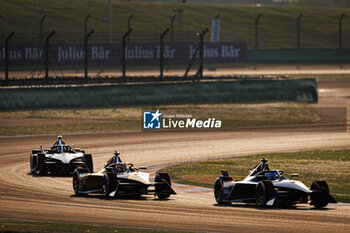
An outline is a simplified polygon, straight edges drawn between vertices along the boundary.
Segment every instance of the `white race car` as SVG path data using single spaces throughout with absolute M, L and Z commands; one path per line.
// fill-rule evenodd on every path
M 91 154 L 85 154 L 85 151 L 81 150 L 78 148 L 74 148 L 66 144 L 62 140 L 62 136 L 58 136 L 58 139 L 50 149 L 44 149 L 41 145 L 39 150 L 32 150 L 30 157 L 30 169 L 33 174 L 42 175 L 51 174 L 55 174 L 68 175 L 73 173 L 76 168 L 83 168 L 93 172 L 93 163 Z
M 329 189 L 327 183 L 324 181 L 313 181 L 310 188 L 306 187 L 302 182 L 285 178 L 281 170 L 270 170 L 268 166 L 267 161 L 263 158 L 260 163 L 253 168 L 245 179 L 240 181 L 234 181 L 227 171 L 222 171 L 222 176 L 217 178 L 214 187 L 214 195 L 218 204 L 227 204 L 234 202 L 256 203 L 259 207 L 268 206 L 283 206 L 301 203 L 309 203 L 317 208 L 321 208 L 326 206 L 330 203 L 338 203 L 329 193 Z M 292 174 L 291 177 L 297 177 L 299 174 Z

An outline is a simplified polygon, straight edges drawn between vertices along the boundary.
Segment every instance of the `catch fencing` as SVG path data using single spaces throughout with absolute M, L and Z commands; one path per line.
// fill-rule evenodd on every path
M 220 43 L 210 41 L 210 31 L 206 34 L 205 25 L 201 28 L 181 31 L 172 24 L 167 28 L 151 31 L 133 30 L 128 23 L 128 30 L 110 32 L 99 30 L 89 30 L 85 19 L 84 32 L 62 32 L 50 31 L 42 29 L 38 32 L 13 32 L 5 34 L 0 34 L 1 41 L 0 46 L 0 75 L 1 79 L 55 77 L 78 76 L 76 77 L 98 76 L 106 70 L 111 70 L 110 76 L 126 76 L 128 70 L 136 70 L 159 69 L 159 75 L 163 76 L 163 70 L 172 69 L 182 69 L 186 75 L 186 70 L 192 69 L 195 75 L 202 75 L 203 64 L 211 63 L 217 65 L 224 63 L 228 64 L 248 62 L 264 62 L 264 57 L 274 56 L 280 51 L 296 50 L 293 62 L 298 62 L 298 57 L 303 57 L 312 50 L 316 51 L 301 61 L 342 62 L 347 62 L 347 54 L 350 48 L 350 26 L 343 23 L 344 14 L 332 23 L 324 23 L 308 21 L 303 21 L 303 14 L 298 15 L 295 20 L 287 23 L 284 21 L 271 23 L 272 18 L 265 15 L 257 14 L 255 19 L 251 19 L 246 25 L 240 25 L 222 20 Z M 322 54 L 326 55 L 325 59 L 312 60 L 319 54 L 318 49 L 322 49 Z M 275 57 L 275 61 L 280 61 L 279 57 Z M 327 57 L 327 51 L 332 55 Z M 94 71 L 89 74 L 90 69 Z M 270 58 L 269 62 L 274 62 Z

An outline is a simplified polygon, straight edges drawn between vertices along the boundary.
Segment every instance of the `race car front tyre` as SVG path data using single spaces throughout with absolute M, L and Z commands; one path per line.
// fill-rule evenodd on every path
M 109 197 L 110 193 L 114 191 L 115 191 L 117 183 L 117 178 L 115 174 L 111 173 L 107 173 L 103 175 L 101 187 L 102 193 L 105 197 Z
M 86 195 L 86 194 L 79 192 L 82 190 L 80 190 L 82 185 L 81 180 L 80 174 L 84 173 L 88 173 L 90 172 L 86 169 L 80 168 L 76 168 L 73 174 L 73 187 L 74 193 L 78 196 L 82 196 Z
M 93 172 L 93 162 L 91 154 L 84 154 L 84 155 L 83 159 L 87 167 L 90 171 L 92 174 Z
M 156 184 L 155 187 L 156 194 L 159 199 L 165 199 L 169 197 L 170 197 L 171 194 L 169 194 L 169 189 L 167 184 Z M 171 181 L 170 176 L 166 173 L 157 173 L 155 178 L 155 182 L 167 182 L 171 187 Z
M 311 202 L 310 204 L 315 206 L 315 208 L 322 208 L 328 205 L 328 197 L 329 191 L 328 184 L 324 181 L 314 181 L 311 185 L 310 189 L 312 190 L 316 190 L 321 191 L 325 194 L 328 194 L 326 195 L 322 195 L 322 193 L 320 194 L 311 195 Z
M 273 184 L 269 181 L 260 181 L 256 187 L 256 202 L 259 208 L 260 207 L 264 207 L 273 194 L 274 193 L 274 189 Z
M 46 158 L 45 154 L 39 154 L 35 157 L 37 158 L 36 163 L 35 173 L 38 175 L 43 175 L 47 174 L 46 163 Z

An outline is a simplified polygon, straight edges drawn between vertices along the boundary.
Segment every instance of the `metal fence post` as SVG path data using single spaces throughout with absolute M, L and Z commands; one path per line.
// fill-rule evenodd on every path
M 164 52 L 164 45 L 163 41 L 164 37 L 169 31 L 171 29 L 167 28 L 166 29 L 160 36 L 160 78 L 164 77 L 163 76 L 163 68 Z
M 258 27 L 259 23 L 259 20 L 262 15 L 263 14 L 258 14 L 258 15 L 255 20 L 255 49 L 258 49 L 259 45 L 258 37 L 259 35 L 259 31 Z
M 85 35 L 84 41 L 85 55 L 84 66 L 85 76 L 85 80 L 87 80 L 88 76 L 88 60 L 89 56 L 88 49 L 88 39 L 94 32 L 93 28 L 89 33 Z
M 109 37 L 109 41 L 112 42 L 113 35 L 112 26 L 112 0 L 108 0 L 108 25 Z
M 49 67 L 48 69 L 49 63 L 49 41 L 51 37 L 55 34 L 55 30 L 54 30 L 46 37 L 45 46 L 45 78 L 48 79 L 48 75 L 49 69 L 48 71 Z
M 14 30 L 13 33 L 12 31 L 6 39 L 5 42 L 5 80 L 6 84 L 8 80 L 8 75 L 9 57 L 8 52 L 9 54 L 8 47 L 8 43 L 11 38 L 15 35 L 15 34 Z
M 131 27 L 131 21 L 133 17 L 133 14 L 131 14 L 128 18 L 127 26 L 127 30 L 129 30 Z M 130 33 L 128 36 L 128 44 L 130 41 Z
M 204 28 L 206 29 L 204 30 L 200 33 L 200 62 L 199 73 L 199 77 L 202 78 L 203 76 L 203 69 L 204 53 L 204 47 L 203 38 L 205 35 L 209 30 L 208 28 Z
M 181 34 L 182 30 L 182 18 L 181 20 L 182 12 L 183 12 L 182 8 L 177 8 L 173 9 L 173 13 L 174 12 L 178 13 L 178 31 L 179 35 Z
M 173 42 L 174 30 L 174 21 L 176 17 L 176 14 L 171 17 L 170 26 L 170 34 L 171 32 L 170 37 L 171 42 Z
M 43 25 L 45 18 L 46 20 L 46 15 L 45 15 L 41 18 L 40 23 L 40 38 L 41 44 L 43 41 Z
M 300 49 L 300 23 L 303 16 L 303 15 L 301 12 L 297 19 L 297 49 Z
M 342 21 L 345 16 L 345 13 L 344 13 L 340 16 L 339 21 L 339 36 L 338 40 L 339 44 L 339 49 L 343 48 L 342 47 Z
M 87 22 L 90 17 L 90 14 L 89 14 L 85 17 L 84 22 L 84 40 L 87 34 Z
M 126 76 L 126 67 L 125 63 L 126 57 L 126 38 L 132 31 L 131 27 L 123 36 L 122 51 L 122 72 L 123 74 L 122 75 L 124 79 Z

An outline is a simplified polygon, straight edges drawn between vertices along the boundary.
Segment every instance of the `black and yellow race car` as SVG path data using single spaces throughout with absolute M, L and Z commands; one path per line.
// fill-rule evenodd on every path
M 87 169 L 79 168 L 76 169 L 73 175 L 73 188 L 76 195 L 79 196 L 95 193 L 104 195 L 106 197 L 123 197 L 127 196 L 138 197 L 142 195 L 152 194 L 160 199 L 165 199 L 177 193 L 171 188 L 171 181 L 169 175 L 166 173 L 157 173 L 154 182 L 150 182 L 149 178 L 150 174 L 145 172 L 141 172 L 140 170 L 147 169 L 146 167 L 140 167 L 134 168 L 132 163 L 126 163 L 121 161 L 118 151 L 105 165 L 103 169 L 95 173 L 90 173 Z

